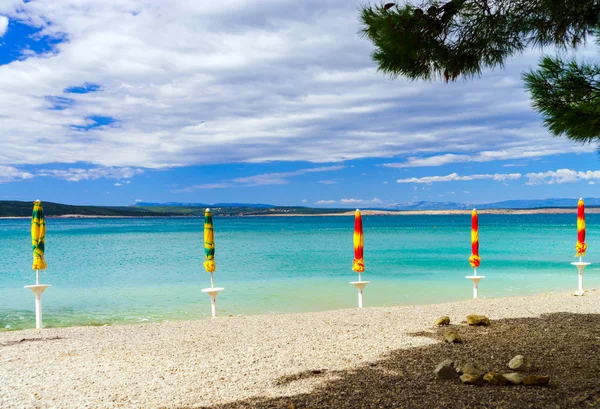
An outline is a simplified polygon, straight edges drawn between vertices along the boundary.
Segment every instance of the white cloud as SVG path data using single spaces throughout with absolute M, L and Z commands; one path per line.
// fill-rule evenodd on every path
M 369 157 L 411 156 L 403 166 L 429 166 L 446 161 L 487 161 L 520 157 L 536 157 L 565 152 L 594 152 L 594 146 L 581 147 L 563 139 L 550 137 L 530 107 L 528 96 L 523 89 L 519 73 L 536 63 L 539 54 L 530 53 L 511 62 L 506 69 L 487 72 L 481 80 L 451 84 L 393 80 L 378 72 L 370 57 L 374 47 L 359 35 L 358 9 L 364 0 L 341 2 L 333 0 L 253 0 L 229 2 L 174 0 L 168 2 L 84 0 L 40 0 L 25 2 L 13 0 L 1 2 L 0 13 L 40 29 L 42 35 L 67 38 L 50 53 L 35 55 L 28 51 L 25 60 L 0 66 L 0 110 L 3 114 L 0 164 L 6 166 L 57 163 L 84 163 L 102 167 L 158 168 L 236 162 L 303 161 L 322 163 Z M 119 123 L 83 132 L 72 127 L 90 125 L 93 116 L 113 117 Z M 64 94 L 63 89 L 88 82 L 99 84 L 102 91 L 88 94 Z M 73 102 L 62 109 L 51 109 L 53 104 L 47 97 L 69 97 Z M 436 154 L 440 152 L 452 152 L 453 158 Z
M 461 181 L 481 180 L 488 179 L 503 182 L 509 180 L 516 180 L 522 177 L 521 173 L 503 174 L 478 174 L 462 176 L 456 173 L 454 173 L 444 176 L 431 176 L 416 178 L 397 179 L 397 183 L 418 183 L 427 184 L 444 182 Z
M 122 184 L 118 182 L 114 184 L 114 186 L 119 187 L 124 185 Z
M 0 183 L 14 182 L 33 178 L 35 176 L 29 172 L 23 171 L 13 167 L 7 166 L 0 166 Z
M 352 198 L 346 199 L 347 198 L 343 198 L 339 201 L 343 204 L 379 204 L 383 202 L 379 198 L 374 198 L 371 200 L 356 199 Z
M 317 183 L 329 185 L 337 184 L 337 182 L 332 180 L 322 180 Z
M 101 178 L 112 179 L 129 179 L 144 172 L 142 169 L 126 167 L 122 168 L 91 168 L 89 169 L 77 168 L 42 170 L 36 172 L 35 176 L 40 177 L 50 177 L 74 182 L 78 182 L 84 180 L 96 180 Z
M 304 199 L 300 202 L 304 203 L 307 203 L 307 199 Z
M 323 205 L 337 204 L 348 205 L 376 205 L 384 203 L 380 198 L 374 198 L 370 200 L 359 199 L 353 198 L 343 198 L 338 201 L 334 200 L 320 200 L 314 204 Z
M 596 181 L 600 181 L 600 171 L 576 171 L 568 169 L 558 169 L 560 170 L 535 173 L 529 173 L 525 175 L 529 180 L 526 184 L 531 186 L 543 184 L 555 184 L 574 183 L 580 181 L 589 181 L 593 183 Z
M 192 192 L 201 189 L 230 188 L 237 187 L 245 187 L 271 185 L 279 185 L 289 183 L 288 179 L 294 177 L 312 173 L 339 171 L 346 167 L 342 165 L 335 165 L 337 166 L 332 166 L 309 168 L 288 172 L 281 172 L 262 174 L 228 180 L 215 183 L 195 185 L 187 187 L 177 192 Z
M 7 30 L 9 21 L 7 17 L 5 16 L 0 15 L 0 37 L 3 37 Z
M 469 155 L 467 154 L 445 154 L 432 156 L 423 158 L 417 157 L 409 157 L 405 162 L 387 163 L 381 166 L 393 168 L 420 167 L 432 167 L 455 163 L 466 162 L 490 162 L 500 160 L 523 159 L 539 158 L 540 157 L 565 153 L 564 149 L 553 146 L 549 143 L 548 146 L 538 147 L 534 149 L 526 149 L 519 147 L 494 151 L 484 151 Z M 567 152 L 590 152 L 589 146 L 573 145 Z M 511 163 L 502 166 L 506 167 L 524 166 L 524 165 Z

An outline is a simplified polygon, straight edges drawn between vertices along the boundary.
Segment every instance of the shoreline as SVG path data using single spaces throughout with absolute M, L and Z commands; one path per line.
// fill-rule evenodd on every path
M 438 399 L 435 389 L 447 388 L 445 396 L 456 402 L 474 398 L 469 394 L 500 395 L 514 404 L 503 407 L 522 407 L 523 399 L 564 399 L 566 376 L 553 375 L 553 388 L 491 387 L 474 388 L 462 385 L 459 381 L 437 382 L 432 375 L 433 368 L 446 357 L 457 359 L 464 355 L 493 360 L 495 366 L 505 363 L 518 353 L 530 355 L 539 369 L 554 375 L 554 367 L 544 366 L 550 350 L 544 343 L 552 343 L 564 355 L 566 346 L 575 345 L 586 336 L 564 338 L 571 325 L 579 325 L 590 334 L 590 341 L 594 343 L 597 325 L 584 321 L 598 316 L 600 291 L 591 290 L 582 297 L 574 297 L 571 292 L 551 293 L 520 297 L 485 298 L 438 304 L 350 309 L 309 313 L 231 317 L 204 320 L 95 327 L 74 327 L 37 330 L 32 329 L 0 333 L 0 361 L 3 365 L 3 381 L 0 385 L 0 408 L 29 407 L 172 407 L 253 408 L 288 407 L 291 402 L 300 407 L 410 407 L 398 399 L 410 399 L 412 390 Z M 432 324 L 441 315 L 449 315 L 453 325 L 465 338 L 465 343 L 454 346 L 441 342 L 440 330 Z M 471 328 L 461 323 L 468 314 L 483 314 L 492 320 L 491 327 Z M 353 390 L 369 385 L 382 392 L 353 395 Z M 415 407 L 435 407 L 416 400 Z M 362 399 L 385 399 L 365 405 Z M 498 331 L 499 344 L 490 345 L 495 336 Z M 553 321 L 546 322 L 545 314 L 551 314 Z
M 366 209 L 361 211 L 362 215 L 369 216 L 397 216 L 426 215 L 430 216 L 441 215 L 470 215 L 472 210 L 401 210 L 397 211 L 387 210 L 372 210 Z M 550 214 L 577 214 L 577 208 L 545 208 L 543 209 L 486 209 L 478 210 L 478 214 L 509 215 Z M 133 219 L 156 218 L 200 218 L 204 216 L 185 215 L 179 216 L 161 216 L 157 215 L 135 216 L 86 215 L 74 214 L 56 216 L 48 215 L 45 218 L 52 219 Z M 337 213 L 304 214 L 298 213 L 260 214 L 236 215 L 214 215 L 214 217 L 324 217 L 347 216 L 354 216 L 355 210 L 348 210 L 347 212 Z M 0 220 L 23 219 L 31 219 L 31 216 L 0 216 Z M 600 214 L 600 208 L 586 208 L 586 214 Z

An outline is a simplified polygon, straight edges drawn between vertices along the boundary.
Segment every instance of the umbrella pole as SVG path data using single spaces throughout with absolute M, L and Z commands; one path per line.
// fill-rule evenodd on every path
M 40 269 L 36 270 L 36 285 L 39 285 L 40 284 L 39 277 L 39 270 Z
M 574 262 L 570 264 L 574 265 L 578 270 L 578 287 L 577 291 L 574 292 L 574 295 L 581 296 L 585 294 L 585 291 L 583 287 L 583 276 L 585 267 L 591 264 L 591 263 L 582 261 L 582 257 L 580 256 L 578 262 Z
M 214 273 L 212 272 L 210 273 L 211 281 L 211 288 L 214 288 Z

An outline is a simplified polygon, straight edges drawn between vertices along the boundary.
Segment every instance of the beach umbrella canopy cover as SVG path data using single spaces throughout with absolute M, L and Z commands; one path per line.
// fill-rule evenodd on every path
M 206 272 L 211 273 L 215 272 L 216 266 L 214 259 L 215 254 L 214 231 L 213 227 L 212 214 L 210 210 L 206 209 L 205 213 L 204 224 L 204 239 L 205 259 L 204 265 Z
M 357 209 L 355 213 L 354 234 L 354 258 L 352 268 L 352 270 L 358 273 L 361 273 L 365 271 L 363 251 L 364 247 L 364 240 L 362 222 L 361 212 Z
M 44 256 L 45 246 L 45 239 L 46 227 L 43 209 L 41 201 L 37 200 L 34 205 L 32 216 L 31 231 L 33 254 L 33 263 L 32 270 L 45 270 L 47 266 Z
M 471 229 L 471 241 L 472 253 L 469 259 L 470 265 L 471 267 L 476 268 L 480 266 L 479 246 L 478 225 L 478 216 L 477 211 L 473 208 L 471 220 L 472 224 Z
M 586 231 L 584 203 L 583 199 L 579 199 L 578 203 L 577 212 L 577 230 L 578 240 L 576 246 L 576 253 L 575 257 L 581 257 L 585 256 L 587 248 L 587 244 L 585 242 Z

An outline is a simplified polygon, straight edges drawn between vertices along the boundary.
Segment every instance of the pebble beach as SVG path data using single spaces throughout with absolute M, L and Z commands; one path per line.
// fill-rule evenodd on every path
M 489 407 L 567 407 L 588 404 L 597 396 L 600 401 L 598 354 L 585 353 L 600 350 L 600 291 L 589 291 L 581 298 L 565 292 L 522 297 L 469 300 L 444 304 L 338 310 L 314 313 L 223 317 L 203 320 L 95 327 L 76 327 L 0 332 L 0 408 L 176 408 L 209 407 L 221 408 L 384 407 L 480 407 L 483 401 Z M 507 371 L 506 364 L 516 353 L 530 356 L 539 374 L 551 376 L 550 387 L 503 387 L 462 385 L 459 381 L 442 381 L 435 378 L 433 368 L 444 359 L 463 360 L 474 359 L 494 370 Z M 434 321 L 443 314 L 450 317 L 452 326 L 464 339 L 463 344 L 447 345 Z M 488 327 L 470 327 L 464 322 L 468 314 L 485 314 L 493 323 Z

